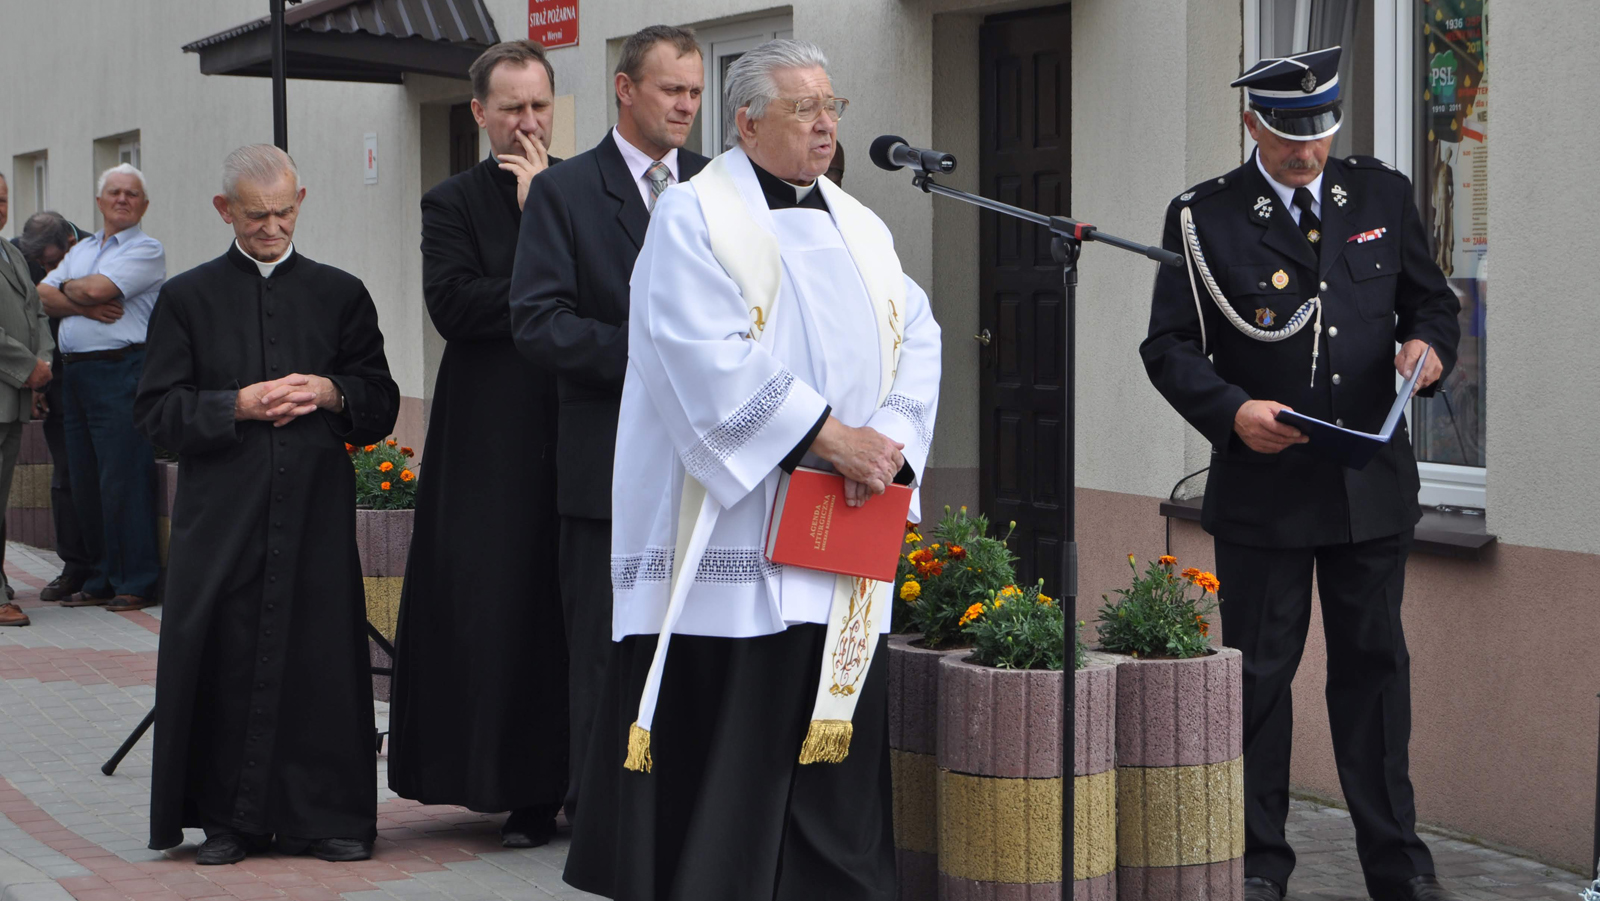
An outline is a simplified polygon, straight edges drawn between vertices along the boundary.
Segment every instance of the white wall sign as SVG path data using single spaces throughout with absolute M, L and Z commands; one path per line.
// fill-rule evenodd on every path
M 365 133 L 364 138 L 364 183 L 368 185 L 377 184 L 378 178 L 377 133 Z

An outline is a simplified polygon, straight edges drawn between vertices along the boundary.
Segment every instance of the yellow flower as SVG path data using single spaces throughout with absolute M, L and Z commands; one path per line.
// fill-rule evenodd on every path
M 902 586 L 900 592 L 901 599 L 910 602 L 914 602 L 920 597 L 921 589 L 920 584 L 913 580 L 907 580 Z
M 920 543 L 923 539 L 916 531 L 908 531 L 905 538 L 905 543 L 908 544 Z
M 958 622 L 958 626 L 964 626 L 972 622 L 984 613 L 984 607 L 982 603 L 973 603 L 967 610 Z
M 1136 566 L 1136 560 L 1134 554 L 1128 554 L 1128 559 L 1131 566 Z
M 1037 596 L 1037 603 L 1047 606 L 1051 605 L 1053 599 L 1042 593 Z

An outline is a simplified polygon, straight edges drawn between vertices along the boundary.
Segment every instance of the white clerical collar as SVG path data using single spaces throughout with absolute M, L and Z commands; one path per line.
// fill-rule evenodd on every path
M 1287 210 L 1294 210 L 1293 200 L 1294 189 L 1277 182 L 1267 171 L 1262 163 L 1259 150 L 1255 154 L 1255 161 L 1258 168 L 1261 173 Z M 1319 212 L 1321 204 L 1320 195 L 1321 186 L 1325 170 L 1306 186 L 1313 199 L 1313 215 L 1320 216 Z
M 245 252 L 236 239 L 236 248 L 256 265 L 263 278 L 270 277 L 275 268 L 289 258 L 295 252 L 292 242 L 283 254 L 275 260 L 270 262 L 263 262 L 256 259 Z
M 620 134 L 620 130 L 614 126 L 613 131 L 617 145 L 632 176 L 637 181 L 645 178 L 645 173 L 656 161 L 630 143 Z M 672 148 L 659 161 L 666 165 L 674 183 L 679 182 L 678 157 L 678 148 Z
M 811 192 L 817 189 L 817 183 L 815 179 L 810 185 L 797 185 L 792 183 L 788 183 L 795 190 L 797 202 L 803 202 Z

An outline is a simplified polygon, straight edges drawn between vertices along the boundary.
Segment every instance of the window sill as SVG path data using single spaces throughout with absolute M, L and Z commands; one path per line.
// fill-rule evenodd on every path
M 1485 517 L 1455 512 L 1441 512 L 1435 508 L 1424 506 L 1421 521 L 1416 525 L 1414 549 L 1423 553 L 1470 560 L 1483 559 L 1489 547 L 1497 541 L 1497 536 L 1486 532 Z M 1161 516 L 1198 522 L 1201 517 L 1202 498 L 1160 502 Z

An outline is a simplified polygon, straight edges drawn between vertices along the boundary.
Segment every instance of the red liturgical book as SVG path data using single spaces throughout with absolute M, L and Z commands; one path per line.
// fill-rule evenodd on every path
M 890 485 L 884 495 L 873 496 L 861 507 L 847 507 L 844 476 L 801 466 L 780 478 L 766 544 L 766 558 L 776 563 L 889 582 L 894 581 L 912 495 L 910 486 Z

